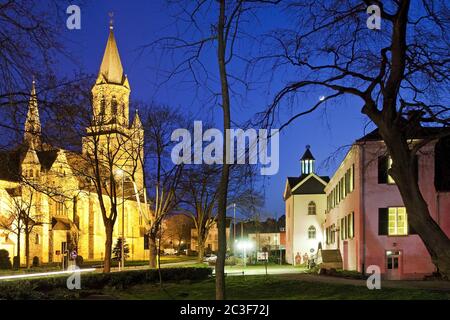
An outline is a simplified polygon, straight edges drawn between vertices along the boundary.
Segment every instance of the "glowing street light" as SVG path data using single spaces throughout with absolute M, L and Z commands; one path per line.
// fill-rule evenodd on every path
M 246 260 L 247 250 L 249 250 L 253 248 L 253 244 L 251 241 L 247 240 L 242 240 L 242 239 L 236 242 L 236 246 L 240 251 L 241 249 L 243 253 L 244 267 L 246 267 Z

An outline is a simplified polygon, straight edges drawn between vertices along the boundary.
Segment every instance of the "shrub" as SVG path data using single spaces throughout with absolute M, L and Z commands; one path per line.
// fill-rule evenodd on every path
M 66 290 L 66 285 L 67 277 L 51 277 L 45 278 L 4 282 L 0 284 L 0 299 L 24 299 L 49 298 L 50 293 L 57 293 L 57 291 Z M 118 272 L 105 274 L 99 273 L 83 274 L 81 280 L 81 286 L 83 290 L 100 290 L 106 287 L 125 288 L 138 284 L 151 283 L 155 283 L 159 281 L 158 269 L 148 269 L 146 270 L 137 270 Z M 186 268 L 165 268 L 161 269 L 161 273 L 163 281 L 175 281 L 175 282 L 188 280 L 193 281 L 204 280 L 211 276 L 212 270 L 209 268 L 199 268 L 190 267 Z M 60 292 L 60 298 L 65 296 Z
M 1 251 L 0 249 L 0 269 L 11 269 L 11 262 L 9 256 L 9 252 L 6 250 L 2 249 Z
M 34 267 L 38 267 L 40 263 L 39 262 L 39 257 L 35 256 L 34 255 L 32 262 L 32 266 Z

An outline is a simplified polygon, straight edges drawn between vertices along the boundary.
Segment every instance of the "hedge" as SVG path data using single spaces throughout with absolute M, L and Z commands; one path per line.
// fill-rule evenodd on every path
M 51 291 L 64 289 L 68 291 L 76 292 L 80 290 L 67 290 L 67 276 L 59 276 L 53 277 L 24 280 L 13 280 L 0 282 L 0 299 L 46 299 Z M 119 289 L 127 288 L 134 285 L 148 283 L 155 283 L 159 282 L 159 277 L 158 270 L 154 269 L 149 269 L 145 270 L 137 270 L 107 273 L 99 273 L 81 274 L 81 290 L 101 290 L 106 287 L 111 287 Z M 208 268 L 199 268 L 187 267 L 185 268 L 165 268 L 161 269 L 161 273 L 163 281 L 175 282 L 186 280 L 194 280 L 192 281 L 204 280 L 210 277 L 212 273 L 212 269 Z

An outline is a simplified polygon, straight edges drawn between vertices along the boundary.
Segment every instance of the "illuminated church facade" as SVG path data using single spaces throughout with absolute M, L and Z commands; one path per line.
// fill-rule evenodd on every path
M 25 264 L 26 251 L 24 225 L 16 216 L 26 214 L 29 218 L 29 254 L 30 260 L 37 257 L 40 263 L 56 263 L 61 262 L 65 254 L 75 253 L 82 256 L 84 260 L 99 261 L 103 259 L 105 254 L 105 231 L 98 193 L 83 164 L 96 153 L 101 161 L 107 162 L 106 155 L 114 154 L 114 174 L 118 174 L 115 190 L 111 190 L 105 178 L 103 199 L 106 207 L 105 213 L 110 214 L 110 193 L 117 195 L 117 217 L 113 232 L 113 247 L 123 231 L 129 250 L 128 260 L 143 260 L 148 258 L 148 251 L 144 250 L 145 219 L 143 218 L 145 202 L 143 163 L 143 139 L 144 131 L 137 112 L 130 124 L 129 104 L 130 88 L 128 80 L 124 73 L 113 30 L 111 25 L 107 43 L 97 79 L 92 89 L 92 120 L 82 141 L 82 151 L 78 153 L 50 146 L 42 141 L 38 101 L 34 80 L 30 97 L 24 133 L 24 141 L 18 148 L 0 153 L 0 248 L 8 251 L 12 260 L 20 247 L 21 265 Z M 16 236 L 18 229 L 22 230 L 20 237 Z

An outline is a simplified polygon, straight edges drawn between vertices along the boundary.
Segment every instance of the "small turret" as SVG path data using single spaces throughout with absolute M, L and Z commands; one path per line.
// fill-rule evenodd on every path
M 301 175 L 307 175 L 315 172 L 315 159 L 310 150 L 310 145 L 307 145 L 304 153 L 301 159 Z

